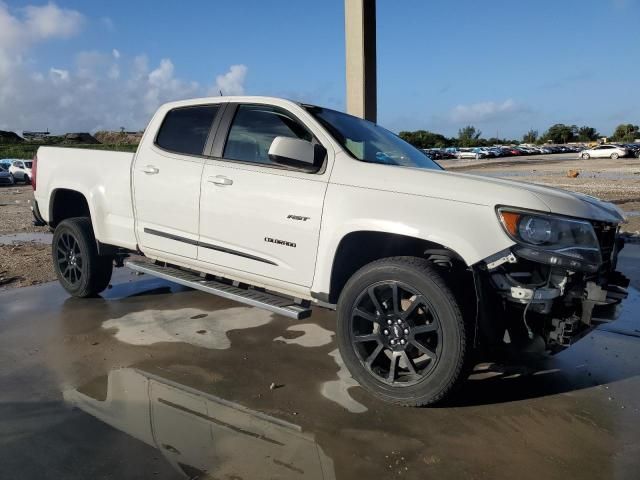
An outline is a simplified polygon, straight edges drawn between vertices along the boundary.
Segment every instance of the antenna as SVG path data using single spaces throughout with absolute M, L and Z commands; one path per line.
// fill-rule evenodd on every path
M 222 90 L 219 90 L 220 97 L 221 96 L 223 96 Z

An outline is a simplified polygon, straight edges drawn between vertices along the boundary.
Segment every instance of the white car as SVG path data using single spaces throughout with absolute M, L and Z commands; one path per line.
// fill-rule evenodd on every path
M 478 149 L 472 148 L 460 148 L 456 153 L 457 159 L 477 159 L 486 157 L 486 154 L 482 152 Z
M 16 181 L 21 181 L 27 183 L 31 183 L 32 175 L 32 170 L 33 162 L 30 160 L 14 160 L 10 166 L 9 171 L 13 176 Z
M 615 205 L 587 196 L 542 186 L 445 171 L 422 152 L 380 126 L 337 111 L 276 98 L 243 96 L 195 99 L 164 104 L 150 120 L 136 154 L 48 147 L 38 149 L 33 182 L 36 220 L 54 229 L 52 248 L 54 269 L 63 287 L 74 297 L 98 295 L 109 285 L 113 266 L 122 266 L 129 251 L 146 256 L 149 261 L 127 260 L 126 265 L 135 270 L 295 319 L 308 318 L 313 306 L 336 309 L 336 336 L 342 360 L 358 383 L 378 398 L 399 405 L 427 405 L 441 400 L 463 381 L 472 361 L 495 359 L 498 352 L 544 347 L 554 351 L 567 347 L 597 325 L 599 305 L 614 305 L 625 299 L 628 282 L 615 268 L 623 243 L 616 233 L 624 218 Z
M 597 158 L 606 158 L 617 159 L 624 156 L 628 155 L 628 151 L 624 148 L 616 145 L 601 145 L 590 149 L 582 150 L 579 154 L 582 159 Z

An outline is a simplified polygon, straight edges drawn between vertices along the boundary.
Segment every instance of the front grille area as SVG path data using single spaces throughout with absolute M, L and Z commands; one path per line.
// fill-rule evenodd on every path
M 618 230 L 618 226 L 617 225 L 600 222 L 593 222 L 593 226 L 600 246 L 600 249 L 603 262 L 603 268 L 608 269 L 611 267 L 612 255 L 615 249 Z

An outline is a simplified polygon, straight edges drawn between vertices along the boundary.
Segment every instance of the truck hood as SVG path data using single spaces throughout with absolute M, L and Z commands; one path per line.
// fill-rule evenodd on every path
M 472 181 L 484 184 L 516 189 L 520 192 L 527 192 L 534 196 L 546 205 L 548 211 L 552 213 L 586 219 L 611 223 L 624 223 L 625 218 L 620 209 L 612 203 L 603 201 L 595 197 L 588 195 L 551 187 L 529 183 L 485 177 L 479 175 L 465 174 L 458 174 L 451 172 L 447 172 L 448 175 L 463 176 Z M 528 208 L 523 205 L 508 205 L 517 207 Z
M 506 206 L 552 213 L 596 221 L 618 224 L 626 220 L 620 210 L 612 204 L 587 195 L 570 192 L 565 190 L 522 182 L 480 176 L 474 174 L 458 173 L 442 170 L 433 170 L 350 161 L 336 163 L 332 177 L 332 181 L 343 184 L 395 192 L 399 194 L 410 194 L 493 207 Z

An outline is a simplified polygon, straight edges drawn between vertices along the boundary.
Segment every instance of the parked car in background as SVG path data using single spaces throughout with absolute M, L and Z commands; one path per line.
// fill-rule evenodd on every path
M 0 166 L 0 185 L 12 185 L 15 183 L 13 175 L 1 165 Z
M 423 149 L 422 151 L 433 160 L 440 160 L 453 159 L 457 157 L 455 155 L 443 149 L 434 148 L 432 149 Z
M 628 150 L 620 146 L 616 145 L 600 145 L 600 146 L 590 149 L 583 150 L 580 154 L 580 157 L 584 159 L 595 158 L 610 158 L 615 160 L 620 157 L 628 156 Z
M 9 171 L 13 176 L 16 181 L 21 181 L 27 183 L 31 183 L 32 173 L 32 166 L 33 162 L 30 160 L 14 160 L 9 170 Z
M 486 158 L 486 154 L 480 151 L 480 149 L 465 148 L 460 148 L 457 153 L 457 159 L 467 159 Z
M 634 157 L 640 158 L 640 143 L 635 143 L 631 144 L 623 145 L 629 152 L 630 155 Z

